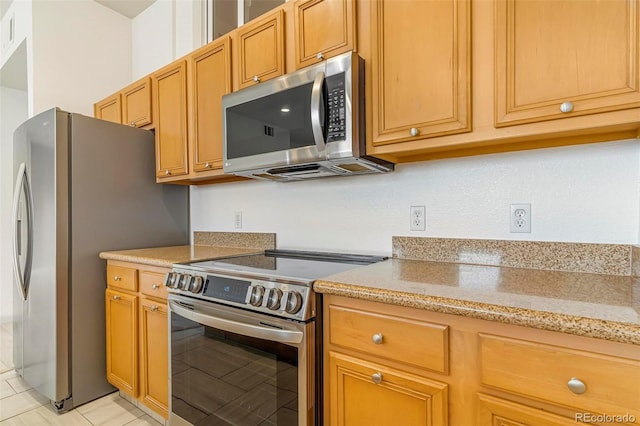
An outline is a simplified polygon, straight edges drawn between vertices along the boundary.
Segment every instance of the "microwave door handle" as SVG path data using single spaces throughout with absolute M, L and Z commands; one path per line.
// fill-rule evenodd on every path
M 311 96 L 311 125 L 314 138 L 318 152 L 323 152 L 325 149 L 325 143 L 324 133 L 321 120 L 321 108 L 323 108 L 322 101 L 322 87 L 325 77 L 324 72 L 318 72 L 314 80 Z

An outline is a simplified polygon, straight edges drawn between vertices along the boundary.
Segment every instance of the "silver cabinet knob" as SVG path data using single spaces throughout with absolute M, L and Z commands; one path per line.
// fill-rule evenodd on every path
M 382 344 L 383 340 L 383 334 L 381 333 L 377 333 L 372 336 L 372 340 L 374 344 Z
M 411 128 L 410 131 L 410 135 L 412 136 L 416 136 L 420 133 L 419 132 L 417 128 Z
M 585 393 L 586 391 L 586 386 L 584 382 L 577 378 L 572 378 L 568 381 L 567 385 L 569 389 L 570 390 L 574 393 L 579 395 Z
M 323 53 L 319 52 L 316 57 L 317 57 L 318 60 L 323 60 L 324 58 L 324 57 Z
M 159 285 L 158 284 L 154 284 L 151 286 L 153 290 L 155 290 L 159 288 Z
M 257 83 L 261 82 L 260 81 L 260 78 L 256 75 L 253 77 L 253 81 Z
M 120 281 L 121 279 L 122 278 L 118 276 L 114 276 L 114 281 Z
M 158 306 L 156 305 L 152 305 L 150 308 L 150 310 L 155 312 L 156 311 L 158 310 Z
M 135 122 L 131 122 L 130 125 L 131 127 L 135 127 Z
M 382 382 L 383 376 L 381 372 L 376 372 L 378 373 L 374 373 L 371 378 L 373 383 L 375 384 L 379 384 Z
M 560 105 L 560 109 L 562 113 L 568 113 L 572 111 L 574 107 L 574 106 L 572 102 L 564 102 Z
M 116 300 L 120 300 L 120 296 L 118 295 L 113 295 L 112 299 L 118 301 Z
M 172 174 L 171 173 L 168 169 L 166 170 L 165 170 L 164 174 L 166 175 L 164 176 L 168 176 Z
M 209 169 L 210 167 L 211 169 L 211 164 L 208 162 L 205 163 L 205 168 Z

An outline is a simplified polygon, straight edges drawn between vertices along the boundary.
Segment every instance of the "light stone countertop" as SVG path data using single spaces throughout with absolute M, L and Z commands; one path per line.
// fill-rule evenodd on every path
M 195 245 L 185 245 L 181 246 L 175 246 L 126 250 L 100 252 L 99 257 L 106 260 L 115 260 L 155 266 L 171 268 L 174 263 L 190 262 L 207 259 L 262 252 L 264 249 L 254 248 L 220 247 L 215 246 Z
M 578 272 L 568 272 L 403 259 L 392 258 L 386 261 L 358 268 L 317 280 L 314 284 L 315 292 L 331 294 L 493 321 L 615 341 L 640 345 L 640 278 L 632 276 L 607 275 Z

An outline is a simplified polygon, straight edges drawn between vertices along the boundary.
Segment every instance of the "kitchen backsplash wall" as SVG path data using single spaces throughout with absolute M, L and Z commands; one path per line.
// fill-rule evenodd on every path
M 254 248 L 262 250 L 274 249 L 276 245 L 276 234 L 272 233 L 229 232 L 205 232 L 195 231 L 193 234 L 193 245 L 215 246 L 222 247 L 249 248 Z
M 531 241 L 620 244 L 637 244 L 640 216 L 640 146 L 637 140 L 623 141 L 432 161 L 398 165 L 395 172 L 382 175 L 331 178 L 292 183 L 247 182 L 191 187 L 191 228 L 206 231 L 241 231 L 234 226 L 235 212 L 242 212 L 242 232 L 276 232 L 278 248 L 288 248 L 390 254 L 392 236 Z M 511 203 L 531 203 L 532 233 L 509 233 L 509 216 Z M 414 205 L 426 205 L 426 231 L 409 231 L 409 208 Z

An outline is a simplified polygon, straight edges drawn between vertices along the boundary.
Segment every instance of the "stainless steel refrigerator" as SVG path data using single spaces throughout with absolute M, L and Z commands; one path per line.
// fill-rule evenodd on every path
M 106 278 L 105 263 L 97 257 L 100 251 L 188 244 L 188 187 L 155 183 L 154 137 L 152 132 L 69 113 L 54 108 L 31 118 L 15 130 L 14 137 L 14 168 L 15 184 L 13 209 L 14 287 L 14 366 L 27 383 L 51 401 L 55 409 L 62 412 L 116 390 L 106 381 L 105 346 L 105 301 Z

